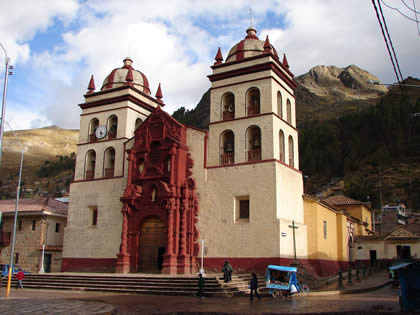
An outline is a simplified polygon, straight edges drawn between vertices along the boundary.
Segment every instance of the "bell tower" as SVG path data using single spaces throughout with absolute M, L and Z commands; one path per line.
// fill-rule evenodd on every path
M 80 271 L 99 270 L 110 272 L 115 271 L 115 263 L 121 240 L 121 230 L 123 218 L 121 211 L 122 203 L 120 199 L 124 192 L 127 182 L 128 171 L 127 166 L 127 144 L 135 135 L 135 131 L 150 114 L 159 106 L 164 106 L 160 86 L 155 99 L 151 94 L 147 77 L 141 72 L 133 68 L 131 58 L 125 57 L 122 67 L 113 69 L 105 79 L 100 89 L 96 92 L 93 76 L 91 77 L 85 97 L 85 102 L 79 105 L 81 109 L 79 141 L 77 148 L 77 154 L 74 180 L 70 188 L 70 197 L 71 201 L 69 207 L 68 224 L 65 230 L 63 260 L 62 271 Z
M 212 67 L 212 74 L 208 76 L 211 83 L 211 97 L 207 163 L 209 188 L 218 196 L 212 205 L 218 222 L 221 229 L 226 225 L 225 232 L 219 231 L 212 233 L 207 229 L 202 237 L 212 242 L 218 239 L 218 235 L 224 235 L 226 242 L 234 244 L 246 240 L 247 236 L 258 235 L 258 246 L 234 246 L 233 255 L 227 250 L 223 250 L 215 244 L 208 244 L 213 250 L 208 256 L 214 256 L 215 262 L 228 257 L 234 263 L 246 257 L 254 257 L 255 264 L 261 263 L 257 257 L 270 257 L 270 259 L 293 259 L 296 242 L 300 244 L 297 248 L 297 256 L 306 258 L 306 228 L 303 224 L 303 186 L 302 175 L 299 169 L 298 142 L 298 132 L 296 128 L 295 90 L 296 86 L 285 55 L 281 60 L 276 50 L 271 44 L 268 37 L 264 40 L 258 40 L 256 29 L 251 26 L 246 31 L 246 37 L 231 48 L 224 62 L 220 47 Z M 299 226 L 297 239 L 291 238 L 292 232 L 289 227 L 293 222 Z

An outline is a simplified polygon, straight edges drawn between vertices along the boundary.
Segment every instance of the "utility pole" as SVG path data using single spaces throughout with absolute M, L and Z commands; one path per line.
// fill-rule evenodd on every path
M 0 164 L 1 166 L 2 154 L 2 147 L 3 139 L 5 111 L 6 104 L 7 88 L 8 79 L 9 73 L 11 76 L 12 72 L 10 72 L 12 71 L 8 72 L 14 68 L 11 66 L 9 66 L 10 58 L 9 58 L 5 49 L 1 43 L 0 42 L 0 46 L 3 50 L 5 54 L 5 74 L 4 85 L 3 94 L 2 107 L 0 121 Z

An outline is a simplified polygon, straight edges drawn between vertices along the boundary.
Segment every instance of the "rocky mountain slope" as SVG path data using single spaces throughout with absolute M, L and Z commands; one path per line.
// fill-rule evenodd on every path
M 68 159 L 74 159 L 74 152 L 76 152 L 76 145 L 78 141 L 79 131 L 63 129 L 54 126 L 36 129 L 14 131 L 17 137 L 23 145 L 23 162 L 22 181 L 21 185 L 23 188 L 22 192 L 24 196 L 38 196 L 59 195 L 68 192 L 68 187 L 70 182 L 73 178 L 73 170 L 69 167 L 61 167 Z M 0 198 L 14 198 L 16 191 L 22 147 L 12 132 L 5 132 L 3 139 L 3 148 L 2 159 L 0 167 Z M 53 167 L 58 168 L 57 172 L 49 172 Z M 40 174 L 41 169 L 48 170 Z
M 366 71 L 354 65 L 351 65 L 345 68 L 339 68 L 335 66 L 317 66 L 312 68 L 308 73 L 295 77 L 295 81 L 298 85 L 296 92 L 296 99 L 297 117 L 298 125 L 308 119 L 316 119 L 323 120 L 332 118 L 336 118 L 344 114 L 356 112 L 365 108 L 369 105 L 375 104 L 388 90 L 385 86 L 372 84 L 368 81 L 378 81 L 378 78 Z

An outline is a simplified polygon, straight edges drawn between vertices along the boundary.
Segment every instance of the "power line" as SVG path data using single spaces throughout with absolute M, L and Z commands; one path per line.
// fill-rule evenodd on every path
M 391 62 L 393 66 L 394 72 L 397 78 L 398 83 L 400 87 L 403 96 L 405 99 L 405 95 L 403 87 L 402 87 L 400 78 L 398 74 L 397 70 L 389 45 L 387 37 L 385 34 L 384 28 L 381 21 L 377 7 L 375 3 L 375 0 L 372 0 L 372 4 L 373 4 L 378 21 L 385 41 L 389 56 L 391 60 Z M 378 3 L 380 7 L 380 1 L 378 0 Z M 387 33 L 389 37 L 389 33 L 387 31 Z M 381 14 L 382 16 L 383 18 L 383 14 Z
M 415 4 L 414 0 L 413 1 L 414 9 L 410 7 L 410 6 L 406 4 L 404 0 L 401 0 L 401 1 L 405 6 L 407 8 L 411 11 L 412 11 L 417 14 L 420 14 L 420 12 L 417 12 L 415 8 Z
M 385 6 L 391 9 L 396 11 L 401 15 L 410 20 L 417 23 L 418 25 L 419 21 L 417 21 L 417 20 L 410 17 L 401 12 L 398 8 L 393 7 L 387 4 L 384 0 L 380 0 Z
M 386 32 L 390 45 L 391 46 L 395 61 L 397 66 L 398 72 L 400 76 L 401 82 L 404 79 L 400 69 L 399 64 L 396 53 L 395 52 L 391 38 L 389 34 L 387 26 L 385 17 L 384 17 L 382 9 L 381 4 L 379 1 L 378 4 L 384 24 Z
M 414 8 L 415 16 L 417 22 L 416 26 L 417 24 L 417 28 L 419 36 L 420 36 L 420 30 L 419 23 L 417 17 L 417 13 L 416 9 L 415 0 L 413 0 L 413 4 Z

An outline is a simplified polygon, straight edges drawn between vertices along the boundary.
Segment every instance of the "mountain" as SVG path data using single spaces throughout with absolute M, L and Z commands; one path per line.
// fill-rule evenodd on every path
M 382 204 L 395 204 L 398 200 L 407 204 L 409 208 L 420 210 L 420 91 L 420 79 L 408 78 L 403 81 L 405 94 L 403 98 L 400 86 L 392 86 L 387 93 L 380 98 L 375 105 L 367 106 L 358 111 L 343 114 L 333 119 L 322 120 L 306 120 L 299 127 L 299 138 L 300 168 L 305 176 L 305 188 L 307 193 L 323 194 L 338 188 L 335 183 L 339 184 L 346 194 L 353 198 L 363 201 L 371 201 L 374 207 L 380 208 L 382 194 Z
M 45 196 L 54 195 L 59 196 L 63 193 L 68 192 L 69 184 L 73 177 L 75 155 L 79 134 L 79 130 L 72 130 L 62 129 L 55 126 L 28 130 L 21 130 L 15 131 L 16 138 L 12 132 L 5 132 L 3 139 L 3 148 L 0 172 L 0 199 L 15 197 L 18 178 L 21 155 L 23 149 L 23 157 L 22 180 L 21 184 L 23 196 L 30 196 L 33 194 L 37 196 Z
M 298 125 L 309 119 L 314 120 L 323 120 L 332 118 L 336 118 L 344 114 L 356 112 L 376 103 L 388 90 L 385 86 L 372 84 L 368 81 L 378 81 L 378 78 L 366 71 L 354 65 L 351 65 L 345 68 L 339 68 L 335 66 L 318 66 L 311 68 L 309 72 L 300 76 L 293 78 L 298 86 L 295 93 Z

